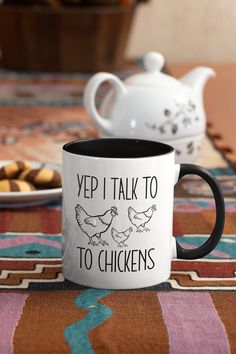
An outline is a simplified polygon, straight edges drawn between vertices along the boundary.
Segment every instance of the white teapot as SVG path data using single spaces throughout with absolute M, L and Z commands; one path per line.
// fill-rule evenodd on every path
M 173 146 L 176 151 L 176 158 L 177 162 L 191 162 L 195 161 L 199 153 L 202 139 L 205 135 L 206 123 L 202 96 L 205 83 L 210 76 L 214 76 L 214 72 L 211 68 L 203 67 L 197 67 L 178 80 L 161 72 L 164 62 L 164 57 L 160 54 L 156 52 L 150 52 L 144 58 L 144 65 L 146 72 L 134 75 L 128 78 L 123 83 L 119 78 L 112 74 L 108 73 L 99 73 L 93 76 L 87 84 L 84 94 L 84 105 L 87 112 L 92 118 L 99 128 L 101 137 L 120 137 L 139 138 L 165 142 Z M 95 104 L 95 98 L 98 87 L 105 81 L 110 82 L 114 88 L 109 91 L 101 105 L 100 112 L 97 111 Z

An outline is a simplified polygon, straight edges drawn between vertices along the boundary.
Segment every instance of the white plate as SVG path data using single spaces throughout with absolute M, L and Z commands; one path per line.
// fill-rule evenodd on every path
M 61 198 L 62 192 L 62 188 L 56 188 L 52 189 L 37 190 L 28 192 L 0 192 L 0 208 L 15 208 L 33 206 L 42 205 Z M 47 168 L 56 170 L 61 173 L 61 165 L 54 163 L 47 163 L 28 161 L 31 164 L 32 168 Z M 0 160 L 0 168 L 5 165 L 12 162 L 12 160 Z

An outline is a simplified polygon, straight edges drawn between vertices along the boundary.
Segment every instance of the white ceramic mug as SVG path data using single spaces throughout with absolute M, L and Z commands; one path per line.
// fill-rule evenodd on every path
M 199 258 L 209 253 L 217 244 L 221 236 L 224 224 L 224 202 L 219 185 L 212 175 L 206 170 L 198 166 L 185 164 L 181 165 L 175 164 L 175 152 L 171 146 L 153 141 L 130 139 L 98 139 L 71 142 L 63 146 L 63 273 L 65 278 L 82 285 L 99 288 L 121 289 L 146 287 L 158 284 L 169 278 L 171 269 L 171 259 L 176 257 L 190 259 Z M 216 223 L 213 231 L 206 243 L 196 249 L 190 250 L 183 249 L 172 235 L 173 204 L 174 186 L 179 179 L 185 174 L 196 174 L 202 177 L 211 187 L 216 203 Z

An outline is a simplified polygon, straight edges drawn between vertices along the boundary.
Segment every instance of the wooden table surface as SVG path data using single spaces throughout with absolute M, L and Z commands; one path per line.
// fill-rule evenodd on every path
M 214 138 L 216 145 L 225 152 L 227 157 L 236 165 L 236 64 L 224 64 L 213 65 L 208 65 L 214 69 L 217 77 L 209 79 L 206 85 L 204 93 L 204 100 L 207 119 L 209 127 L 209 132 Z M 173 65 L 169 65 L 169 70 L 174 76 L 179 77 L 198 65 L 190 64 L 185 65 L 181 64 L 175 64 Z

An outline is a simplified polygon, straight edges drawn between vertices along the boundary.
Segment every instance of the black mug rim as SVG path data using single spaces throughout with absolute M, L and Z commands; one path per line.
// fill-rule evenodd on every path
M 75 140 L 63 145 L 62 149 L 67 152 L 78 156 L 82 156 L 94 158 L 121 159 L 133 159 L 155 157 L 162 156 L 170 154 L 174 152 L 174 148 L 169 145 L 164 143 L 151 140 L 140 139 L 124 138 L 97 138 L 93 139 Z M 94 148 L 100 148 L 99 152 Z

